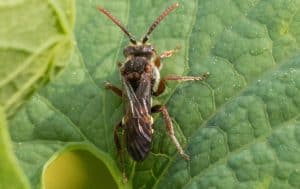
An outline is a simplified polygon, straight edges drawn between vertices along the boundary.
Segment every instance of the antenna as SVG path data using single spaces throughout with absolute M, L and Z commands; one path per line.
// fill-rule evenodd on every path
M 177 2 L 173 4 L 166 9 L 153 23 L 148 30 L 148 31 L 144 37 L 143 36 L 142 43 L 145 43 L 149 38 L 149 36 L 152 32 L 163 19 L 172 11 L 179 6 L 179 3 Z
M 98 10 L 104 14 L 118 26 L 129 38 L 132 43 L 135 44 L 137 43 L 134 36 L 129 33 L 127 29 L 124 28 L 126 27 L 123 27 L 119 20 L 113 16 L 110 12 L 105 9 L 101 7 L 98 7 Z

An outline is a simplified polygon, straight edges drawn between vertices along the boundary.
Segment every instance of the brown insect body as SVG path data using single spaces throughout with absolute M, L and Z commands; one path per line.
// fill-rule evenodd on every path
M 135 161 L 143 161 L 150 152 L 153 133 L 153 120 L 151 114 L 159 112 L 162 113 L 166 126 L 167 133 L 176 147 L 179 153 L 184 159 L 188 160 L 190 158 L 185 153 L 175 136 L 171 119 L 168 113 L 167 108 L 163 105 L 158 105 L 152 106 L 152 96 L 158 96 L 165 90 L 165 82 L 169 80 L 178 81 L 182 81 L 203 80 L 209 75 L 205 74 L 197 77 L 189 76 L 167 76 L 161 79 L 159 71 L 161 67 L 160 60 L 171 56 L 178 49 L 163 52 L 161 55 L 157 55 L 155 50 L 151 44 L 147 43 L 150 34 L 163 19 L 173 10 L 179 6 L 179 3 L 174 3 L 163 12 L 154 22 L 150 27 L 148 31 L 141 41 L 137 42 L 133 36 L 123 27 L 119 21 L 106 10 L 100 7 L 98 9 L 107 16 L 129 37 L 131 44 L 126 47 L 123 52 L 126 59 L 124 63 L 120 67 L 121 77 L 122 75 L 123 90 L 122 90 L 107 82 L 104 86 L 123 98 L 126 103 L 125 108 L 125 115 L 120 123 L 115 128 L 114 137 L 116 146 L 120 156 L 124 175 L 125 173 L 124 160 L 122 147 L 118 132 L 119 129 L 123 129 L 125 137 L 125 144 L 128 152 Z
M 124 126 L 127 150 L 133 159 L 137 161 L 141 161 L 145 159 L 151 148 L 152 137 L 153 133 L 153 120 L 151 116 L 152 96 L 154 83 L 156 82 L 156 76 L 153 69 L 157 69 L 153 62 L 155 54 L 151 45 L 138 44 L 129 46 L 124 49 L 124 54 L 127 59 L 120 69 L 126 93 L 129 103 L 127 103 L 125 110 L 125 115 L 122 121 L 122 125 Z

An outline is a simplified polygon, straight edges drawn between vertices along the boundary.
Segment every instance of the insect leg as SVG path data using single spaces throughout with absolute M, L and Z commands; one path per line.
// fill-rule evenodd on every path
M 161 64 L 161 59 L 167 58 L 173 56 L 173 54 L 177 53 L 179 51 L 180 47 L 178 45 L 175 49 L 166 51 L 161 54 L 157 57 L 156 58 L 154 61 L 155 66 L 160 69 L 161 69 L 162 65 Z
M 178 152 L 185 160 L 189 160 L 189 157 L 184 151 L 177 139 L 174 133 L 174 131 L 172 121 L 170 117 L 167 109 L 165 105 L 156 105 L 152 107 L 151 110 L 154 113 L 161 112 L 163 116 L 165 122 L 167 133 L 171 139 L 172 141 L 175 145 Z
M 119 137 L 118 132 L 119 129 L 123 129 L 122 122 L 120 122 L 115 126 L 114 133 L 114 141 L 117 149 L 118 155 L 119 159 L 120 157 L 120 161 L 123 177 L 125 183 L 127 180 L 125 169 L 124 154 L 124 150 Z
M 106 89 L 109 89 L 116 94 L 121 97 L 122 97 L 122 93 L 123 95 L 122 90 L 108 82 L 105 82 L 104 84 Z
M 162 60 L 164 58 L 169 58 L 169 57 L 173 56 L 173 54 L 177 53 L 179 51 L 180 47 L 181 46 L 176 46 L 176 48 L 171 50 L 168 50 L 164 52 L 159 56 Z
M 122 62 L 118 61 L 117 64 L 118 67 L 120 68 L 122 66 Z
M 163 93 L 165 89 L 165 85 L 166 81 L 196 81 L 202 81 L 206 79 L 209 75 L 209 73 L 207 72 L 200 76 L 172 76 L 174 75 L 167 76 L 163 78 L 160 80 L 156 91 L 155 90 L 153 96 L 158 96 Z

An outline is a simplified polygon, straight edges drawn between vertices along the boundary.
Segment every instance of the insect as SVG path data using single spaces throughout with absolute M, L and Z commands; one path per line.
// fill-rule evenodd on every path
M 162 113 L 162 114 L 166 127 L 167 134 L 175 145 L 178 152 L 186 161 L 190 158 L 184 151 L 177 139 L 174 133 L 173 125 L 167 109 L 165 105 L 156 105 L 152 106 L 152 96 L 157 96 L 164 93 L 166 81 L 184 81 L 203 80 L 208 77 L 208 73 L 204 73 L 203 75 L 197 77 L 189 76 L 173 76 L 173 75 L 160 78 L 161 60 L 172 56 L 178 49 L 168 50 L 159 55 L 151 44 L 147 42 L 151 33 L 157 26 L 168 14 L 179 6 L 179 3 L 174 3 L 161 13 L 149 28 L 147 32 L 141 40 L 137 41 L 133 35 L 109 12 L 102 7 L 98 7 L 98 10 L 107 16 L 112 21 L 128 36 L 130 43 L 127 47 L 124 48 L 123 53 L 126 59 L 124 63 L 119 65 L 120 72 L 122 80 L 123 90 L 108 82 L 105 83 L 105 88 L 112 91 L 126 101 L 125 110 L 125 115 L 120 123 L 118 123 L 114 131 L 114 139 L 120 158 L 124 174 L 124 155 L 121 143 L 122 141 L 126 145 L 127 151 L 134 160 L 139 162 L 144 160 L 151 150 L 151 145 L 153 134 L 154 134 L 152 113 Z M 124 130 L 124 134 L 122 138 L 119 134 L 120 129 Z

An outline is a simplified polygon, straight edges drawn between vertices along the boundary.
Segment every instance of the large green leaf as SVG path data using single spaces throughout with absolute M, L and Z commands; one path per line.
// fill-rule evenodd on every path
M 108 9 L 125 24 L 127 24 L 130 31 L 139 37 L 143 35 L 147 28 L 161 11 L 172 3 L 161 0 L 150 1 L 78 1 L 75 33 L 77 46 L 69 65 L 63 74 L 31 99 L 26 105 L 10 122 L 10 131 L 14 144 L 17 157 L 33 188 L 39 188 L 43 169 L 62 152 L 77 149 L 90 151 L 107 165 L 120 188 L 273 188 L 300 188 L 300 132 L 299 128 L 300 96 L 300 58 L 299 54 L 300 28 L 300 0 L 248 0 L 241 1 L 235 0 L 200 0 L 180 1 L 180 7 L 161 23 L 150 38 L 159 53 L 180 45 L 181 51 L 173 57 L 166 60 L 162 74 L 198 75 L 209 70 L 211 76 L 204 82 L 193 82 L 177 84 L 169 84 L 166 93 L 157 99 L 168 106 L 175 128 L 176 134 L 192 159 L 188 162 L 181 158 L 165 133 L 163 121 L 160 116 L 156 118 L 152 152 L 143 163 L 132 163 L 128 158 L 127 165 L 129 180 L 128 184 L 122 184 L 122 177 L 113 140 L 113 129 L 122 116 L 122 104 L 120 98 L 103 89 L 103 82 L 107 80 L 120 85 L 116 62 L 122 59 L 122 49 L 129 42 L 117 27 L 103 15 L 97 12 L 96 6 L 100 5 Z

